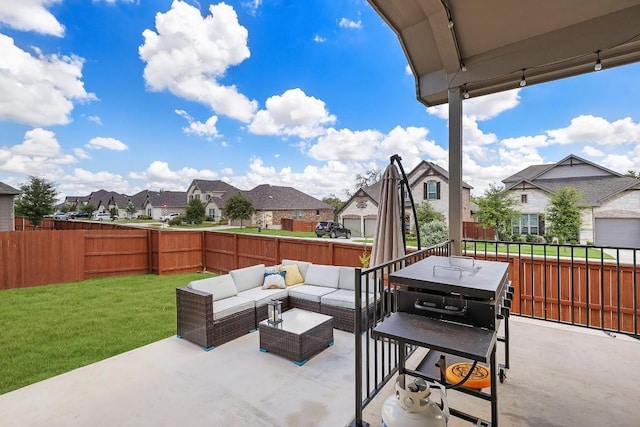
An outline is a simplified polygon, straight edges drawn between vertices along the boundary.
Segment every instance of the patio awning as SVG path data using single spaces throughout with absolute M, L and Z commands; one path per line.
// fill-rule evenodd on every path
M 377 0 L 367 0 L 397 34 L 415 76 L 418 99 L 427 106 L 448 103 L 448 89 L 465 86 L 470 96 L 477 96 L 519 87 L 524 72 L 527 85 L 554 80 L 593 71 L 599 54 L 602 66 L 606 68 L 640 61 L 640 0 Z

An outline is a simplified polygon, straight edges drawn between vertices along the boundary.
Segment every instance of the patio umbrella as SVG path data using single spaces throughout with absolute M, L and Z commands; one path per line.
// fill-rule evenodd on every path
M 403 238 L 402 219 L 403 209 L 401 209 L 400 196 L 398 188 L 401 179 L 398 170 L 392 162 L 384 171 L 382 178 L 378 210 L 378 217 L 371 255 L 370 266 L 376 266 L 400 257 L 405 256 L 405 250 Z

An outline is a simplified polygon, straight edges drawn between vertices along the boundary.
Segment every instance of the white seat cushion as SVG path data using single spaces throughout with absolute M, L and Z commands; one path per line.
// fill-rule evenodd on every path
M 347 290 L 338 290 L 329 294 L 328 294 L 321 297 L 321 304 L 324 305 L 353 309 L 355 309 L 355 292 Z M 362 292 L 361 307 L 365 308 L 367 303 L 366 298 L 366 294 Z M 374 295 L 369 293 L 369 305 L 372 305 L 374 301 Z
M 299 285 L 288 288 L 289 296 L 301 299 L 316 302 L 321 302 L 321 297 L 328 294 L 337 291 L 333 288 L 318 286 L 310 285 L 302 284 L 304 285 Z
M 193 281 L 188 284 L 190 288 L 211 294 L 213 295 L 213 300 L 215 301 L 220 300 L 234 296 L 238 293 L 231 275 L 226 274 L 226 275 L 217 276 L 205 279 Z
M 311 264 L 308 269 L 307 274 L 305 277 L 305 284 L 332 288 L 337 289 L 338 287 L 340 275 L 340 266 L 325 265 Z
M 213 302 L 213 316 L 214 320 L 219 320 L 225 317 L 235 314 L 244 310 L 251 309 L 255 308 L 255 301 L 244 298 L 237 296 L 231 297 L 216 301 Z
M 255 304 L 255 307 L 260 307 L 266 305 L 272 299 L 285 299 L 288 295 L 288 289 L 270 289 L 254 288 L 249 290 L 241 292 L 237 296 L 248 299 L 253 300 Z
M 265 267 L 264 263 L 256 265 L 233 270 L 229 272 L 236 286 L 237 291 L 240 292 L 256 287 L 262 286 L 264 279 Z

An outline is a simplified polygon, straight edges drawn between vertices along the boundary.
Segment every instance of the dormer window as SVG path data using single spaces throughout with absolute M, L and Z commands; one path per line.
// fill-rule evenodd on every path
M 528 200 L 527 195 L 528 194 L 521 194 L 521 202 L 522 204 L 526 204 Z

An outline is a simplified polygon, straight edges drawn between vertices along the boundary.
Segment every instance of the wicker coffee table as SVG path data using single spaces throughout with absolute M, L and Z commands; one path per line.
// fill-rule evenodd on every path
M 310 358 L 333 344 L 333 317 L 300 309 L 295 308 L 282 313 L 282 322 L 274 326 L 263 320 L 259 324 L 260 351 L 273 353 L 291 360 L 298 365 L 303 365 Z

